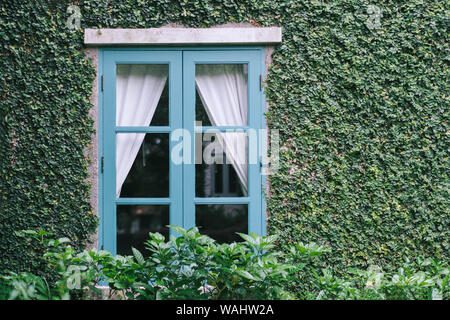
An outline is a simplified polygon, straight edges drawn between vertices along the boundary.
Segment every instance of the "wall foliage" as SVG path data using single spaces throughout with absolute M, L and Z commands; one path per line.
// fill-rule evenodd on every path
M 281 140 L 281 169 L 270 177 L 270 195 L 267 200 L 270 233 L 282 235 L 283 243 L 320 241 L 330 245 L 333 251 L 325 262 L 337 272 L 345 272 L 349 266 L 363 267 L 375 263 L 391 270 L 408 258 L 424 255 L 448 259 L 449 246 L 449 99 L 448 64 L 449 4 L 445 1 L 375 1 L 353 0 L 326 1 L 260 0 L 152 0 L 21 1 L 5 0 L 0 3 L 0 37 L 1 41 L 0 78 L 1 133 L 0 152 L 0 268 L 29 269 L 30 250 L 13 234 L 14 230 L 40 227 L 78 240 L 80 246 L 94 229 L 94 220 L 89 207 L 89 191 L 84 151 L 94 130 L 88 114 L 94 69 L 83 57 L 83 31 L 67 29 L 67 4 L 75 4 L 81 9 L 81 27 L 128 28 L 156 27 L 172 22 L 187 26 L 204 27 L 231 22 L 247 22 L 261 26 L 283 26 L 283 43 L 275 50 L 265 90 L 270 106 L 267 116 L 269 127 L 279 129 Z

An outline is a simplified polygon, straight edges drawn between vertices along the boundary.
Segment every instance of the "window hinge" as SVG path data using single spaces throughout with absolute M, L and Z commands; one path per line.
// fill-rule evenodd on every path
M 102 156 L 101 159 L 101 173 L 105 172 L 104 171 L 104 156 Z
M 104 91 L 104 77 L 105 76 L 101 75 L 101 91 Z
M 264 76 L 260 75 L 260 79 L 259 86 L 260 91 L 262 91 L 263 83 L 263 77 Z

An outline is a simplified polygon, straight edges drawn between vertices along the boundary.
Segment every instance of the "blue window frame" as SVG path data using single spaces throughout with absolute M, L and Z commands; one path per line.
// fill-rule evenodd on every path
M 184 129 L 192 138 L 197 133 L 212 129 L 222 133 L 231 127 L 196 127 L 196 99 L 195 72 L 197 64 L 247 64 L 248 88 L 248 125 L 233 128 L 246 132 L 253 129 L 259 142 L 260 129 L 265 127 L 263 115 L 265 107 L 264 98 L 261 86 L 265 49 L 260 47 L 209 48 L 205 47 L 177 48 L 162 48 L 105 48 L 100 50 L 99 59 L 99 105 L 101 109 L 99 120 L 99 210 L 100 214 L 99 247 L 117 253 L 117 206 L 138 205 L 169 206 L 169 224 L 189 228 L 196 225 L 196 205 L 246 205 L 248 212 L 248 231 L 265 235 L 265 208 L 262 190 L 263 183 L 258 145 L 258 155 L 255 162 L 248 163 L 248 191 L 245 196 L 199 197 L 195 194 L 196 171 L 194 163 L 177 163 L 169 160 L 169 197 L 140 197 L 126 198 L 116 197 L 116 135 L 130 133 L 170 134 L 179 129 Z M 169 124 L 164 126 L 116 126 L 116 71 L 119 64 L 168 64 L 168 86 Z M 178 143 L 170 138 L 169 147 L 170 154 Z M 195 155 L 195 144 L 191 143 L 190 155 Z

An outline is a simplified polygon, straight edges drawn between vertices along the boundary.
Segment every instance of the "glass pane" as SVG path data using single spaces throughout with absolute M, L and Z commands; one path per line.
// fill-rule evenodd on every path
M 248 101 L 247 64 L 196 64 L 196 121 L 201 121 L 203 126 L 247 126 Z
M 169 125 L 169 86 L 168 75 L 169 67 L 165 64 L 123 64 L 117 65 L 116 84 L 116 126 L 130 126 Z
M 239 132 L 241 133 L 204 133 L 203 135 L 197 134 L 196 143 L 196 163 L 195 167 L 196 173 L 196 197 L 238 197 L 247 196 L 247 153 L 247 133 Z
M 169 124 L 169 83 L 167 80 L 162 93 L 162 94 L 151 121 L 150 125 L 153 126 L 168 126 Z
M 169 225 L 169 205 L 117 205 L 117 253 L 121 255 L 127 255 L 132 254 L 131 246 L 137 249 L 143 254 L 146 255 L 148 253 L 144 245 L 149 238 L 149 232 L 158 232 L 165 236 L 167 241 L 169 238 L 169 228 L 166 226 Z
M 230 243 L 236 241 L 242 241 L 242 238 L 235 232 L 248 233 L 248 209 L 246 204 L 220 204 L 218 205 L 196 205 L 196 225 L 199 229 L 201 233 L 207 235 L 221 243 Z
M 196 91 L 195 111 L 196 117 L 196 121 L 200 121 L 202 126 L 212 126 L 212 124 L 208 116 L 204 107 L 201 99 L 198 93 L 198 88 Z
M 169 133 L 118 133 L 116 137 L 116 188 L 117 196 L 124 197 L 169 197 Z

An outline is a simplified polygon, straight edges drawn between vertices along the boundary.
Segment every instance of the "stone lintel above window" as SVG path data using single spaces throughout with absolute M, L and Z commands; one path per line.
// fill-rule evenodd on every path
M 215 28 L 170 28 L 165 27 L 161 28 L 133 29 L 85 29 L 84 40 L 85 44 L 91 46 L 120 45 L 239 45 L 264 45 L 277 44 L 281 43 L 282 31 L 280 27 L 237 27 Z

